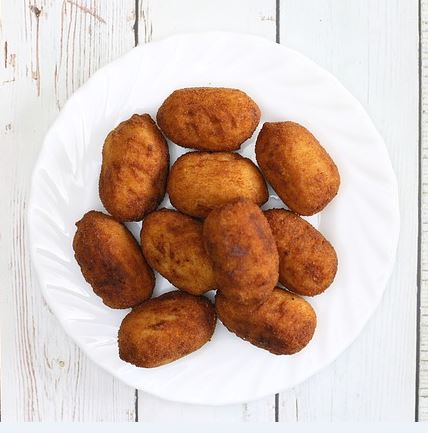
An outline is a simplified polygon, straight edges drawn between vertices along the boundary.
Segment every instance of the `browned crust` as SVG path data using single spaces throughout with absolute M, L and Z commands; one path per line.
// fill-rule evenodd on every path
M 148 299 L 152 294 L 155 282 L 154 274 L 147 263 L 136 240 L 123 224 L 118 222 L 109 216 L 97 211 L 90 211 L 84 215 L 82 219 L 76 223 L 77 230 L 73 240 L 73 247 L 76 259 L 80 267 L 85 280 L 91 285 L 95 293 L 102 298 L 103 302 L 109 307 L 118 309 L 127 308 L 137 305 Z
M 120 221 L 140 221 L 147 214 L 155 209 L 162 200 L 165 194 L 167 177 L 169 168 L 169 150 L 165 139 L 154 122 L 148 114 L 139 115 L 135 113 L 131 118 L 121 123 L 112 131 L 108 135 L 105 141 L 102 154 L 103 159 L 99 181 L 99 195 L 104 206 L 110 214 Z
M 305 127 L 293 122 L 276 122 L 272 123 L 266 122 L 263 126 L 257 138 L 255 150 L 258 164 L 264 175 L 282 200 L 293 212 L 302 215 L 312 215 L 322 210 L 337 194 L 340 184 L 340 176 L 336 165 L 327 152 L 313 135 Z
M 278 280 L 278 255 L 276 245 L 268 223 L 259 207 L 248 200 L 237 200 L 211 212 L 204 223 L 203 231 L 205 247 L 212 261 L 217 285 L 227 297 L 246 304 L 263 302 L 271 293 Z
M 214 273 L 211 262 L 204 248 L 201 222 L 174 210 L 162 209 L 148 215 L 144 220 L 141 232 L 141 243 L 144 254 L 149 264 L 175 286 L 180 289 L 195 295 L 200 295 L 214 288 L 215 284 Z
M 262 348 L 278 355 L 290 355 L 298 352 L 304 348 L 311 340 L 315 331 L 317 321 L 315 312 L 309 303 L 302 298 L 277 287 L 263 304 L 259 306 L 248 306 L 230 300 L 218 290 L 215 301 L 216 310 L 219 318 L 229 331 L 233 332 L 239 337 L 258 347 Z
M 163 103 L 157 112 L 157 123 L 165 135 L 175 143 L 183 147 L 212 151 L 225 151 L 238 150 L 243 142 L 251 137 L 260 120 L 260 110 L 256 103 L 245 93 L 237 89 L 208 87 L 176 89 Z
M 337 255 L 332 245 L 323 235 L 304 219 L 293 213 L 284 209 L 271 209 L 263 212 L 269 223 L 278 248 L 279 258 L 279 281 L 290 290 L 301 295 L 314 296 L 323 292 L 331 285 L 336 275 L 338 263 Z
M 259 205 L 264 204 L 268 199 L 268 190 L 264 179 L 258 167 L 249 159 L 235 153 L 223 152 L 212 153 L 204 152 L 190 152 L 179 157 L 171 168 L 167 189 L 171 202 L 179 211 L 195 217 L 205 218 L 212 210 L 237 199 L 241 198 L 250 200 Z
M 121 359 L 139 367 L 151 368 L 161 366 L 183 357 L 197 350 L 210 340 L 214 332 L 216 321 L 216 315 L 214 306 L 207 298 L 199 296 L 198 297 L 179 291 L 173 291 L 152 299 L 135 308 L 124 318 L 118 333 L 119 355 Z

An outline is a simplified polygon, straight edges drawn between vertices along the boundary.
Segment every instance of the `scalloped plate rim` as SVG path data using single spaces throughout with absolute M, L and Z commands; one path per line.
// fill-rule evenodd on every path
M 56 123 L 66 112 L 71 98 L 77 98 L 88 87 L 91 82 L 96 80 L 109 69 L 119 64 L 126 58 L 132 55 L 137 50 L 144 50 L 145 44 L 138 46 L 97 70 L 86 82 L 73 93 L 64 105 L 48 130 L 45 137 L 31 176 L 31 189 L 28 202 L 29 203 L 27 212 L 28 236 L 30 248 L 31 265 L 37 276 L 37 280 L 48 306 L 53 312 L 69 337 L 73 340 L 88 358 L 98 366 L 129 386 L 135 388 L 135 384 L 98 362 L 96 358 L 71 330 L 68 321 L 59 314 L 59 309 L 46 288 L 40 270 L 37 266 L 37 256 L 34 239 L 34 235 L 31 229 L 31 214 L 34 206 L 35 196 L 34 180 L 41 167 L 46 151 L 48 153 L 47 138 L 54 128 Z M 383 289 L 376 297 L 365 317 L 361 322 L 359 327 L 344 346 L 324 362 L 319 365 L 305 378 L 290 382 L 285 389 L 279 387 L 275 390 L 271 390 L 250 396 L 244 401 L 254 401 L 296 386 L 324 369 L 340 356 L 358 337 L 378 307 L 386 288 L 387 282 L 393 270 L 399 237 L 400 216 L 399 209 L 398 185 L 386 147 L 381 136 L 361 104 L 340 82 L 335 76 L 296 50 L 278 44 L 277 48 L 291 52 L 324 74 L 345 92 L 354 102 L 355 106 L 371 125 L 379 140 L 383 142 L 393 177 L 393 193 L 395 201 L 395 208 L 394 223 L 396 230 L 393 235 L 392 250 L 389 254 L 389 262 L 385 269 L 382 280 Z M 272 43 L 270 40 L 250 34 L 218 31 L 200 32 L 181 33 L 150 43 L 150 45 L 158 45 L 180 39 L 197 37 L 202 35 L 211 36 L 225 36 L 247 38 L 257 42 Z M 166 400 L 183 403 L 217 406 L 242 403 L 243 399 L 224 399 L 220 402 L 216 401 L 208 402 L 201 402 L 190 399 L 171 398 L 167 395 L 150 390 L 141 389 Z

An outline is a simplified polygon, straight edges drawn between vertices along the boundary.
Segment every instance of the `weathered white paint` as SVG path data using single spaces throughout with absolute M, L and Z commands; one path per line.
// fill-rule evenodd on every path
M 276 11 L 275 0 L 219 0 L 215 1 L 185 0 L 176 1 L 172 0 L 140 0 L 139 42 L 143 42 L 161 38 L 178 33 L 217 30 L 249 33 L 275 40 L 276 25 L 275 21 Z
M 302 52 L 330 71 L 358 98 L 370 115 L 386 142 L 399 183 L 401 211 L 401 235 L 395 269 L 380 307 L 360 337 L 332 366 L 297 388 L 281 395 L 281 405 L 295 401 L 296 410 L 291 411 L 291 416 L 298 415 L 299 420 L 331 420 L 338 421 L 373 420 L 413 420 L 415 411 L 416 324 L 417 264 L 418 202 L 418 0 L 286 0 L 281 2 L 281 42 Z M 289 411 L 280 410 L 280 420 L 287 420 Z
M 4 1 L 1 10 L 1 35 L 0 122 L 1 172 L 0 193 L 3 205 L 0 215 L 0 241 L 1 261 L 0 282 L 2 302 L 0 306 L 2 340 L 1 407 L 3 421 L 133 421 L 135 417 L 135 390 L 121 384 L 89 361 L 66 335 L 42 299 L 28 256 L 26 210 L 32 168 L 42 143 L 43 136 L 67 97 L 97 69 L 133 46 L 134 0 L 117 2 L 72 0 L 58 1 L 51 0 L 37 1 Z
M 158 422 L 166 420 L 170 420 L 182 422 L 254 422 L 274 422 L 275 418 L 275 400 L 274 396 L 253 402 L 242 404 L 223 406 L 206 406 L 182 404 L 163 400 L 148 394 L 140 391 L 138 400 L 139 406 L 139 421 L 144 422 L 149 422 L 153 421 Z

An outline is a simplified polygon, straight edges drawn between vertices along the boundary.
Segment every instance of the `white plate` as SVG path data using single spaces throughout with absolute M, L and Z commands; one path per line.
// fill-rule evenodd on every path
M 393 266 L 399 230 L 399 219 L 396 181 L 384 143 L 361 106 L 339 83 L 334 77 L 295 51 L 257 37 L 225 33 L 205 33 L 179 36 L 138 47 L 99 71 L 70 98 L 48 133 L 33 174 L 29 218 L 32 259 L 46 300 L 69 335 L 94 362 L 127 384 L 166 399 L 183 402 L 219 405 L 253 400 L 296 385 L 330 363 L 357 337 L 380 301 Z M 103 209 L 98 196 L 98 181 L 103 141 L 109 131 L 134 113 L 149 113 L 154 117 L 163 99 L 175 89 L 190 86 L 213 86 L 236 87 L 248 93 L 260 105 L 263 121 L 294 120 L 308 127 L 326 148 L 338 165 L 342 182 L 339 194 L 325 210 L 312 220 L 337 249 L 340 267 L 334 283 L 324 294 L 310 300 L 318 315 L 318 325 L 313 341 L 301 352 L 292 356 L 275 356 L 236 337 L 218 323 L 213 339 L 200 350 L 171 364 L 153 369 L 138 368 L 119 360 L 116 340 L 118 328 L 127 311 L 112 310 L 104 306 L 83 278 L 73 256 L 72 245 L 76 222 L 89 209 Z M 254 159 L 254 142 L 258 131 L 243 145 L 241 153 Z M 155 295 L 171 289 L 171 285 L 158 275 Z M 172 161 L 185 150 L 170 144 Z M 141 224 L 133 223 L 131 228 L 136 235 Z M 273 197 L 268 207 L 281 204 Z

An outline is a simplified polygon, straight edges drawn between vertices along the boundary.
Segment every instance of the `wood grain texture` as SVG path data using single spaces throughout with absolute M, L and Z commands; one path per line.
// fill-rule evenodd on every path
M 420 257 L 421 261 L 420 284 L 420 333 L 419 364 L 419 387 L 418 394 L 419 400 L 418 415 L 419 421 L 428 421 L 428 0 L 421 0 L 421 14 L 420 18 L 421 44 L 421 103 L 421 171 L 421 218 L 422 222 L 421 231 L 421 253 Z
M 177 422 L 202 422 L 206 423 L 215 422 L 274 422 L 275 418 L 275 400 L 274 396 L 248 403 L 224 406 L 213 406 L 191 405 L 166 401 L 140 391 L 138 400 L 139 406 L 138 413 L 140 422 L 161 422 L 167 420 Z
M 156 40 L 178 33 L 217 30 L 249 33 L 262 36 L 275 41 L 276 26 L 275 21 L 275 0 L 219 0 L 215 1 L 187 0 L 176 1 L 172 0 L 139 0 L 140 5 L 139 18 L 139 42 L 146 42 Z
M 157 40 L 179 32 L 191 32 L 213 30 L 233 31 L 251 33 L 275 40 L 275 0 L 245 0 L 235 1 L 221 0 L 214 2 L 195 0 L 183 0 L 179 2 L 172 0 L 141 0 L 139 15 L 139 38 L 140 43 Z M 162 400 L 140 391 L 138 402 L 139 421 L 160 421 L 166 419 L 181 421 L 275 421 L 275 396 L 246 404 L 217 407 L 184 405 Z
M 4 2 L 1 11 L 1 43 L 4 55 L 1 63 L 0 96 L 0 122 L 1 172 L 0 193 L 3 200 L 3 207 L 0 217 L 0 270 L 2 335 L 1 407 L 3 421 L 133 421 L 135 417 L 135 391 L 121 384 L 89 361 L 66 335 L 42 298 L 29 258 L 26 214 L 31 172 L 46 131 L 67 97 L 89 77 L 93 71 L 134 46 L 134 0 L 115 2 L 72 0 L 58 1 L 54 0 L 34 1 Z
M 281 394 L 280 421 L 294 419 L 301 421 L 387 421 L 391 420 L 410 421 L 414 419 L 415 409 L 416 326 L 418 212 L 418 85 L 417 81 L 418 61 L 418 0 L 361 0 L 357 2 L 349 0 L 282 0 L 281 5 L 281 42 L 300 51 L 334 74 L 357 98 L 369 113 L 385 140 L 398 179 L 401 209 L 401 234 L 396 265 L 381 305 L 361 335 L 335 363 L 302 385 Z

